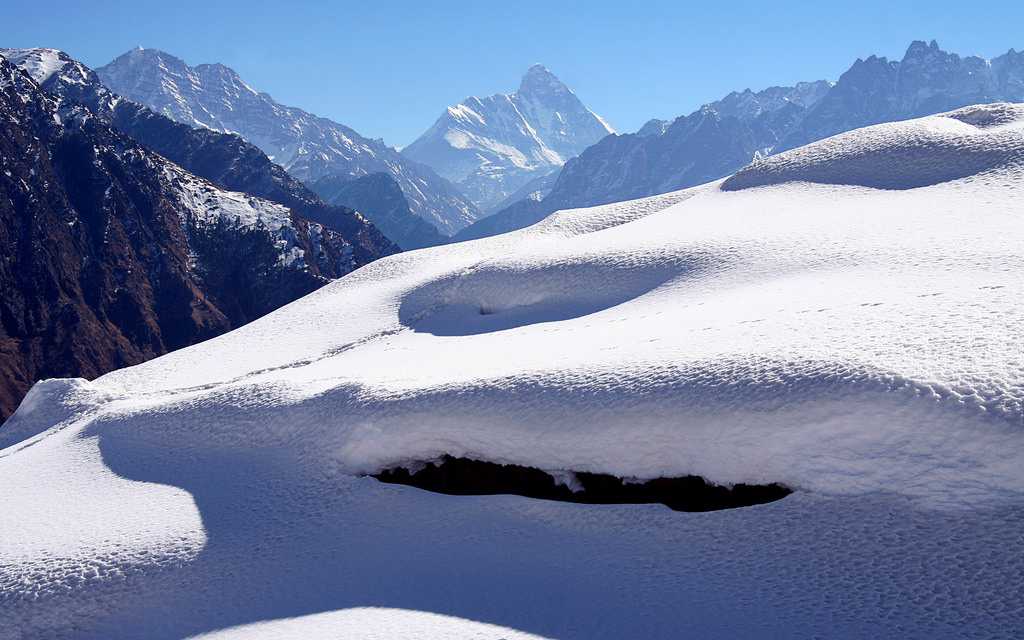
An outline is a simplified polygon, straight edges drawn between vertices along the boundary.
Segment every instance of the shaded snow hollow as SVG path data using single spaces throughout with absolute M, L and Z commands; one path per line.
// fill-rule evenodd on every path
M 844 134 L 754 165 L 722 183 L 631 202 L 561 212 L 519 232 L 384 258 L 237 331 L 90 382 L 66 380 L 39 383 L 0 433 L 0 585 L 1 637 L 61 636 L 171 638 L 203 633 L 270 637 L 286 628 L 359 634 L 369 624 L 390 624 L 419 637 L 502 637 L 505 627 L 547 637 L 795 636 L 1012 637 L 1024 624 L 1017 596 L 1024 585 L 1024 219 L 1024 113 L 1019 106 L 991 105 Z M 683 514 L 659 506 L 562 504 L 508 496 L 441 496 L 355 475 L 445 454 L 559 471 L 574 470 L 642 479 L 695 474 L 717 483 L 784 483 L 798 491 L 779 503 L 706 514 Z

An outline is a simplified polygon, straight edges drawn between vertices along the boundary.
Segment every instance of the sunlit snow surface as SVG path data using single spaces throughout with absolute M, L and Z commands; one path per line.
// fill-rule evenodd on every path
M 719 183 L 638 201 L 560 213 L 514 234 L 392 256 L 226 336 L 93 381 L 50 381 L 36 386 L 0 437 L 0 637 L 177 638 L 209 633 L 233 637 L 384 637 L 515 637 L 514 632 L 557 638 L 687 637 L 1018 637 L 1024 619 L 1024 107 L 995 105 L 855 132 L 768 159 L 740 173 L 726 192 Z M 638 478 L 696 473 L 717 482 L 783 482 L 798 492 L 770 505 L 702 514 L 675 513 L 663 507 L 574 505 L 507 496 L 450 497 L 379 483 L 354 474 L 445 453 L 557 470 L 586 470 Z

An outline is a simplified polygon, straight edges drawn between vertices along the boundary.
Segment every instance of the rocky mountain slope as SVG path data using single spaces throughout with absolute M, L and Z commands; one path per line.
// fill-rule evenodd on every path
M 0 238 L 4 258 L 0 263 L 0 419 L 11 413 L 32 383 L 41 378 L 69 376 L 93 377 L 111 369 L 132 364 L 231 330 L 395 249 L 369 224 L 354 217 L 347 222 L 360 228 L 351 237 L 300 215 L 287 206 L 222 188 L 192 174 L 141 145 L 110 124 L 111 111 L 102 116 L 77 102 L 44 91 L 31 74 L 49 86 L 61 84 L 85 87 L 81 69 L 62 53 L 51 50 L 2 50 L 0 54 Z
M 412 161 L 381 141 L 367 138 L 346 126 L 296 108 L 279 104 L 268 95 L 249 86 L 232 69 L 220 64 L 205 64 L 192 67 L 170 54 L 157 50 L 140 48 L 128 52 L 96 70 L 104 84 L 117 93 L 189 126 L 238 134 L 264 151 L 271 159 L 297 178 L 309 184 L 324 176 L 337 175 L 351 180 L 375 172 L 388 172 L 399 184 L 413 212 L 446 234 L 450 234 L 474 221 L 480 215 L 475 206 L 452 185 L 428 167 Z
M 374 211 L 373 224 L 403 249 L 414 249 L 441 244 L 447 241 L 448 237 L 440 234 L 434 226 L 413 214 L 400 187 L 390 174 L 381 172 L 369 174 L 353 180 L 337 175 L 324 176 L 311 185 L 312 190 L 327 202 L 344 202 L 360 211 Z
M 542 65 L 534 65 L 525 74 L 517 91 L 510 94 L 499 94 L 484 98 L 470 97 L 458 104 L 447 108 L 430 129 L 403 150 L 404 155 L 428 165 L 456 184 L 486 213 L 527 183 L 548 173 L 613 131 L 602 119 L 587 108 L 568 87 Z
M 586 206 L 640 197 L 698 184 L 732 173 L 757 157 L 775 153 L 859 127 L 925 115 L 970 104 L 1024 100 L 1024 54 L 1013 50 L 989 60 L 974 56 L 963 57 L 941 50 L 936 42 L 915 41 L 898 62 L 875 56 L 856 61 L 833 85 L 822 81 L 762 91 L 733 93 L 671 123 L 655 120 L 648 123 L 637 134 L 612 136 L 602 140 L 565 165 L 551 191 L 542 203 L 518 203 L 463 231 L 459 238 L 479 236 L 526 226 L 559 209 Z
M 115 94 L 102 84 L 95 72 L 63 52 L 51 49 L 0 49 L 0 53 L 32 76 L 42 88 L 60 102 L 84 107 L 107 124 L 193 173 L 229 190 L 239 191 L 273 201 L 291 208 L 305 218 L 316 221 L 343 235 L 352 246 L 357 263 L 362 264 L 392 252 L 397 248 L 354 209 L 326 204 L 308 188 L 270 160 L 256 147 L 234 134 L 225 134 L 202 128 L 194 129 L 158 114 L 141 105 Z

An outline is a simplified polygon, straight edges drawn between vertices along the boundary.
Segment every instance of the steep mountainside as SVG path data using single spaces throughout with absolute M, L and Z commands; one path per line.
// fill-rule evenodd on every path
M 413 249 L 442 244 L 448 239 L 429 223 L 413 214 L 400 187 L 390 175 L 382 172 L 370 174 L 353 180 L 337 175 L 325 176 L 312 184 L 312 189 L 327 202 L 345 202 L 363 212 L 372 213 L 372 220 L 378 228 L 403 249 Z
M 84 107 L 116 129 L 196 175 L 228 189 L 268 199 L 288 207 L 305 218 L 316 221 L 341 234 L 352 246 L 357 263 L 362 264 L 395 251 L 396 247 L 352 208 L 326 204 L 309 189 L 267 158 L 259 149 L 236 135 L 219 133 L 208 129 L 194 129 L 151 111 L 147 108 L 113 93 L 102 84 L 94 71 L 60 51 L 49 49 L 0 49 L 0 53 L 32 76 L 42 88 L 61 102 Z
M 971 104 L 1001 101 L 1024 101 L 1024 54 L 1013 51 L 989 60 L 974 56 L 964 57 L 942 51 L 936 43 L 913 42 L 901 61 L 892 61 L 874 56 L 858 61 L 833 85 L 824 82 L 802 83 L 790 88 L 773 88 L 757 93 L 747 91 L 732 94 L 670 124 L 653 119 L 636 134 L 607 137 L 566 164 L 551 191 L 541 204 L 515 204 L 461 233 L 459 238 L 486 235 L 490 229 L 510 230 L 530 224 L 559 209 L 593 205 L 671 191 L 727 175 L 758 157 L 795 147 L 859 127 L 926 115 Z
M 525 74 L 517 91 L 483 98 L 471 97 L 447 109 L 429 130 L 403 150 L 403 154 L 430 166 L 455 183 L 484 211 L 490 210 L 527 183 L 561 166 L 568 160 L 613 131 L 602 119 L 587 108 L 566 85 L 541 65 L 534 65 Z
M 429 168 L 406 158 L 380 140 L 367 139 L 346 126 L 293 107 L 284 106 L 246 84 L 232 69 L 220 64 L 206 64 L 193 67 L 166 52 L 140 48 L 126 53 L 96 71 L 103 82 L 115 92 L 189 126 L 210 128 L 215 131 L 236 133 L 257 146 L 292 175 L 309 184 L 326 175 L 337 175 L 353 179 L 375 172 L 389 172 L 399 184 L 413 212 L 449 235 L 475 220 L 480 213 L 453 185 Z
M 287 207 L 241 193 L 222 190 L 137 144 L 85 107 L 44 92 L 34 79 L 0 56 L 0 290 L 0 419 L 7 416 L 36 379 L 64 376 L 92 377 L 221 334 L 299 297 L 369 261 L 366 247 L 357 247 L 338 232 L 300 216 Z M 44 81 L 52 81 L 66 62 L 53 50 L 9 51 L 4 52 Z

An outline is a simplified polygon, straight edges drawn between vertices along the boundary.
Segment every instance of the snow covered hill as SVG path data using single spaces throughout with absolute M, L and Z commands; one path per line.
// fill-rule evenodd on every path
M 431 128 L 402 151 L 404 155 L 432 167 L 443 176 L 454 182 L 485 212 L 491 211 L 505 199 L 522 187 L 562 166 L 565 162 L 613 131 L 607 123 L 585 106 L 567 86 L 541 64 L 528 68 L 517 91 L 511 94 L 499 94 L 483 98 L 471 97 L 456 105 L 448 107 Z
M 228 335 L 95 380 L 53 380 L 38 384 L 0 434 L 0 612 L 0 637 L 272 637 L 275 632 L 363 637 L 378 624 L 415 637 L 513 637 L 513 630 L 546 638 L 795 637 L 1013 638 L 1024 625 L 1019 598 L 1024 582 L 1024 230 L 1024 105 L 994 104 L 854 132 L 769 158 L 727 180 L 646 199 L 557 213 L 519 232 L 387 257 Z M 542 468 L 571 484 L 573 472 L 600 472 L 635 479 L 696 474 L 718 483 L 785 483 L 796 493 L 770 504 L 694 515 L 649 505 L 578 505 L 506 496 L 446 497 L 357 475 L 445 454 Z
M 236 133 L 257 146 L 295 177 L 309 184 L 325 176 L 339 176 L 352 180 L 376 172 L 388 172 L 398 182 L 414 213 L 448 235 L 474 221 L 479 214 L 474 205 L 430 168 L 410 160 L 378 139 L 369 139 L 344 125 L 277 102 L 269 95 L 250 86 L 233 70 L 221 64 L 205 64 L 192 67 L 173 55 L 158 50 L 137 48 L 96 70 L 103 82 L 115 92 L 185 124 L 223 132 Z

